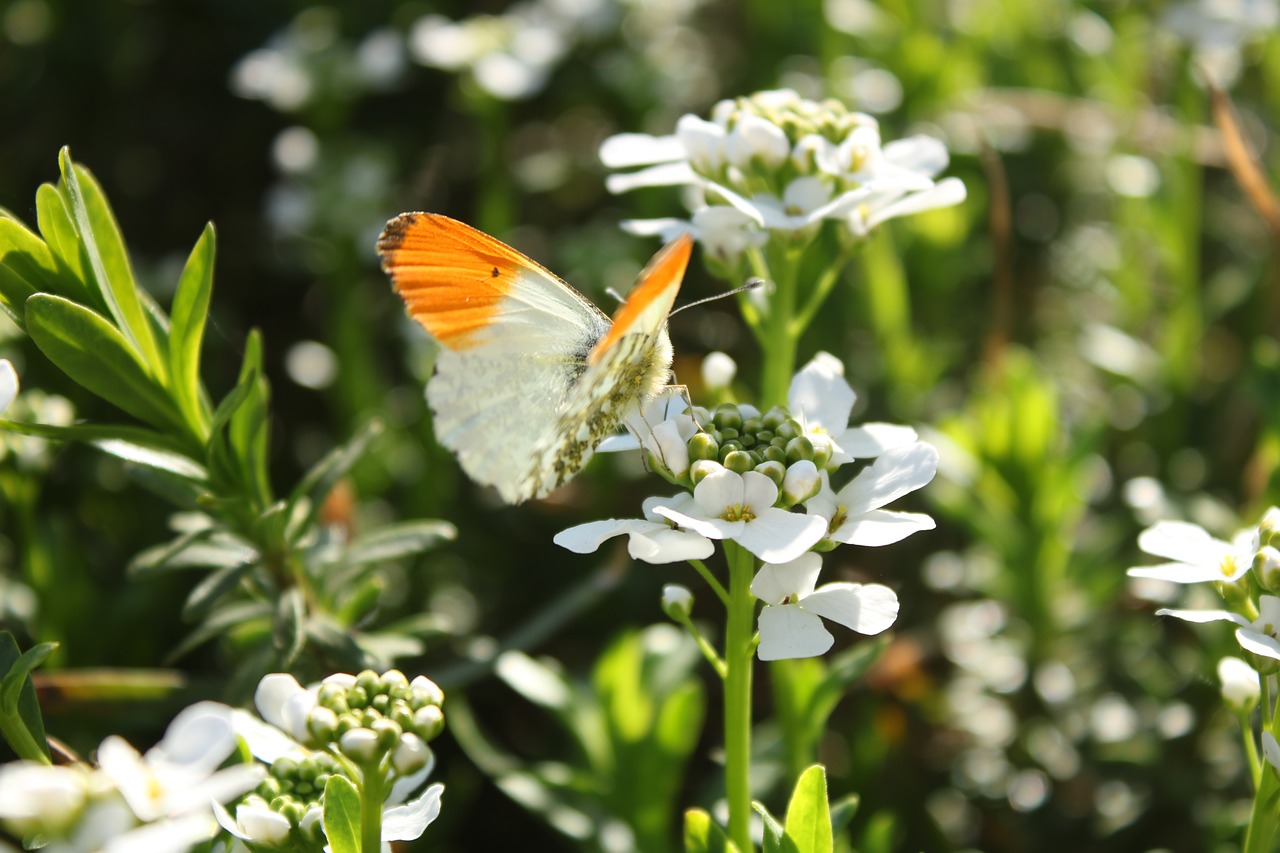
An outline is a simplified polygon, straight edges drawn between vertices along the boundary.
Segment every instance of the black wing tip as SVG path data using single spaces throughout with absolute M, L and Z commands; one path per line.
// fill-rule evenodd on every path
M 432 215 L 420 212 L 404 212 L 388 221 L 376 244 L 376 251 L 385 259 L 388 254 L 399 249 L 402 244 L 409 229 L 422 217 Z

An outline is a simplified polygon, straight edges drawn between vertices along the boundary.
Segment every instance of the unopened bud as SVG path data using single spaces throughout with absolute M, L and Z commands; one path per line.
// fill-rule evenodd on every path
M 787 470 L 779 461 L 767 460 L 759 463 L 755 466 L 754 470 L 759 473 L 763 474 L 773 480 L 775 485 L 781 490 L 783 486 Z
M 706 432 L 697 432 L 687 441 L 687 450 L 689 458 L 693 463 L 699 460 L 718 460 L 719 445 L 715 438 Z
M 724 470 L 724 468 L 719 462 L 711 460 L 698 460 L 691 465 L 690 470 L 690 477 L 691 481 L 695 486 L 703 479 L 707 476 L 718 471 Z
M 1256 555 L 1254 566 L 1254 571 L 1258 582 L 1263 589 L 1273 593 L 1280 591 L 1280 552 L 1275 547 L 1267 545 L 1261 548 Z
M 716 409 L 712 419 L 716 427 L 721 430 L 728 428 L 736 429 L 740 428 L 743 418 L 737 406 L 730 404 L 724 404 Z
M 675 621 L 680 622 L 687 620 L 691 612 L 694 601 L 693 593 L 686 587 L 678 584 L 665 584 L 662 590 L 662 606 L 665 613 Z
M 326 743 L 332 740 L 338 729 L 339 716 L 331 709 L 323 706 L 317 706 L 311 710 L 307 718 L 307 726 L 308 730 L 318 743 Z
M 807 436 L 801 435 L 789 441 L 786 448 L 786 457 L 788 465 L 803 460 L 814 461 L 815 451 L 813 443 Z
M 1223 657 L 1218 664 L 1218 671 L 1223 699 L 1236 712 L 1248 712 L 1259 702 L 1261 689 L 1258 673 L 1244 661 L 1235 657 Z
M 374 759 L 380 752 L 378 735 L 371 729 L 363 727 L 357 727 L 344 732 L 339 739 L 339 749 L 345 755 L 358 763 L 367 763 Z
M 822 484 L 818 469 L 814 462 L 801 460 L 790 465 L 786 470 L 784 481 L 781 488 L 780 505 L 784 507 L 789 507 L 807 501 L 819 492 Z
M 723 467 L 731 471 L 742 474 L 752 470 L 754 464 L 749 454 L 741 450 L 732 450 L 724 456 L 722 461 Z
M 444 725 L 444 715 L 439 707 L 428 705 L 416 711 L 414 719 L 414 727 L 416 734 L 426 742 L 431 741 L 443 731 Z
M 445 697 L 441 688 L 433 681 L 422 675 L 417 675 L 410 683 L 414 705 L 420 700 L 424 703 L 438 706 L 443 704 Z
M 421 770 L 432 759 L 432 751 L 421 738 L 411 732 L 405 732 L 401 737 L 392 754 L 392 764 L 397 773 L 403 776 L 408 776 Z

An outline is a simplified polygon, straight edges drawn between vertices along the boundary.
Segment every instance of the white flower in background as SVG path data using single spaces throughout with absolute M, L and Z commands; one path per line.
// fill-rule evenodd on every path
M 690 615 L 694 602 L 694 596 L 688 588 L 679 584 L 665 584 L 662 589 L 661 605 L 664 611 L 674 619 L 686 619 Z
M 1248 711 L 1258 703 L 1261 691 L 1258 673 L 1243 660 L 1233 657 L 1224 657 L 1219 661 L 1217 669 L 1223 697 L 1227 704 L 1237 711 Z
M 1248 528 L 1237 533 L 1231 543 L 1216 539 L 1199 526 L 1181 521 L 1160 521 L 1143 531 L 1138 539 L 1139 548 L 1149 554 L 1175 561 L 1153 566 L 1141 566 L 1128 569 L 1128 576 L 1139 578 L 1149 578 L 1186 584 L 1216 581 L 1233 582 L 1239 579 L 1252 567 L 1260 545 L 1259 528 Z
M 709 390 L 717 390 L 729 388 L 735 377 L 737 372 L 737 366 L 732 357 L 723 352 L 714 351 L 707 354 L 702 360 L 700 371 L 704 387 Z
M 774 506 L 779 496 L 778 486 L 769 477 L 751 470 L 742 474 L 722 468 L 706 476 L 696 485 L 692 496 L 682 493 L 652 506 L 653 512 L 674 522 L 680 527 L 711 539 L 731 539 L 764 561 L 785 562 L 800 556 L 822 538 L 827 526 L 822 520 L 813 516 L 797 514 Z
M 261 798 L 252 798 L 237 805 L 233 816 L 225 807 L 215 808 L 215 816 L 220 826 L 234 837 L 243 841 L 270 847 L 280 845 L 287 841 L 293 828 L 288 818 L 272 809 Z M 322 819 L 322 811 L 318 807 L 309 810 L 302 818 L 301 823 L 310 824 Z
M 789 90 L 774 90 L 716 104 L 709 120 L 685 114 L 668 137 L 626 132 L 606 139 L 599 150 L 602 163 L 612 169 L 636 169 L 608 177 L 607 188 L 615 194 L 647 186 L 687 186 L 695 189 L 691 219 L 632 220 L 623 226 L 633 233 L 669 236 L 681 230 L 692 232 L 715 255 L 726 261 L 762 239 L 762 232 L 799 233 L 827 219 L 844 223 L 852 235 L 860 237 L 890 218 L 956 204 L 965 199 L 964 185 L 957 179 L 933 180 L 949 163 L 945 146 L 923 135 L 881 145 L 878 124 L 872 116 L 849 111 L 837 101 L 810 101 Z M 735 210 L 711 221 L 708 210 Z
M 844 378 L 844 365 L 830 353 L 820 352 L 793 377 L 788 393 L 788 407 L 793 417 L 801 423 L 805 435 L 816 443 L 828 443 L 833 451 L 829 466 L 834 467 L 858 458 L 874 458 L 889 449 L 909 445 L 917 440 L 917 432 L 910 427 L 883 423 L 870 423 L 857 427 L 849 427 L 850 414 L 856 401 L 856 394 Z
M 1185 0 L 1164 7 L 1160 19 L 1162 25 L 1192 47 L 1196 65 L 1206 71 L 1216 86 L 1229 87 L 1239 78 L 1242 62 L 1242 48 L 1246 44 L 1267 39 L 1280 25 L 1280 2 L 1269 0 Z
M 883 506 L 904 495 L 921 488 L 932 480 L 938 466 L 938 453 L 929 443 L 918 442 L 888 450 L 837 493 L 831 489 L 824 471 L 822 491 L 804 504 L 809 513 L 827 522 L 827 538 L 837 543 L 867 546 L 881 546 L 895 543 L 918 531 L 934 529 L 934 521 L 926 514 L 883 510 Z
M 15 370 L 11 362 L 6 359 L 0 359 L 0 413 L 4 412 L 14 400 L 19 390 L 19 381 Z
M 90 770 L 80 766 L 51 766 L 28 761 L 18 761 L 0 766 L 0 821 L 19 836 L 35 832 L 56 832 L 69 828 L 79 817 L 89 799 L 95 783 Z
M 656 512 L 655 508 L 669 499 L 651 496 L 643 502 L 644 519 L 609 519 L 585 523 L 560 532 L 552 539 L 556 544 L 580 554 L 593 553 L 608 539 L 625 534 L 629 536 L 628 551 L 632 558 L 654 564 L 663 564 L 710 557 L 714 550 L 712 542 L 698 532 L 681 529 Z
M 896 619 L 899 607 L 898 599 L 892 590 L 882 585 L 838 582 L 815 588 L 821 568 L 821 556 L 808 552 L 794 560 L 779 564 L 766 563 L 757 574 L 751 585 L 752 594 L 764 603 L 759 619 L 759 636 L 758 657 L 765 661 L 819 656 L 831 648 L 835 639 L 822 623 L 825 618 L 863 634 L 872 635 L 887 630 Z
M 236 740 L 225 707 L 214 703 L 199 703 L 184 710 L 173 720 L 160 743 L 143 755 L 121 738 L 114 736 L 107 738 L 98 749 L 98 763 L 140 820 L 152 821 L 162 817 L 178 817 L 196 812 L 208 815 L 210 801 L 224 802 L 238 797 L 254 787 L 263 776 L 263 768 L 257 765 L 239 764 L 219 770 L 220 766 L 236 748 Z
M 1216 621 L 1228 621 L 1237 625 L 1236 637 L 1242 648 L 1256 655 L 1280 661 L 1280 597 L 1269 595 L 1260 595 L 1258 603 L 1258 618 L 1251 620 L 1240 614 L 1224 610 L 1199 610 L 1161 609 L 1156 611 L 1156 615 L 1170 616 L 1193 623 L 1206 623 Z

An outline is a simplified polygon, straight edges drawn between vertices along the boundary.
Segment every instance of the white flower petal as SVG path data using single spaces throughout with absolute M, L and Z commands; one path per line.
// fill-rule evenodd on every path
M 640 442 L 635 436 L 629 433 L 625 433 L 606 437 L 595 449 L 596 453 L 633 451 L 640 449 Z
M 283 757 L 302 757 L 307 753 L 298 743 L 279 729 L 264 722 L 254 715 L 239 709 L 233 709 L 231 716 L 232 728 L 238 736 L 244 739 L 252 755 L 266 764 L 270 764 Z
M 149 762 L 162 760 L 182 765 L 191 772 L 206 776 L 215 771 L 235 748 L 235 740 L 229 716 L 231 708 L 214 702 L 199 702 L 182 710 L 169 725 L 163 738 L 146 756 Z
M 916 532 L 935 528 L 935 521 L 926 514 L 877 510 L 873 510 L 855 518 L 851 518 L 831 534 L 830 538 L 835 542 L 870 547 L 878 547 L 896 543 Z
M 1165 563 L 1151 566 L 1139 566 L 1128 568 L 1127 573 L 1129 577 L 1156 579 L 1175 583 L 1188 584 L 1226 580 L 1223 574 L 1216 566 L 1194 565 L 1183 563 Z
M 714 553 L 714 544 L 702 535 L 691 530 L 679 530 L 673 529 L 664 524 L 661 529 L 650 533 L 632 532 L 629 544 L 629 553 L 633 558 L 652 564 L 666 564 L 696 559 L 706 559 Z
M 821 618 L 794 605 L 766 606 L 761 611 L 758 622 L 760 640 L 756 655 L 763 661 L 803 658 L 821 655 L 831 648 L 835 639 L 823 626 Z
M 154 780 L 139 752 L 121 737 L 113 735 L 103 741 L 98 750 L 98 764 L 124 798 L 133 812 L 141 821 L 153 821 L 163 816 L 163 790 L 156 790 L 153 784 Z
M 655 513 L 670 520 L 680 527 L 697 533 L 711 539 L 734 539 L 744 526 L 744 522 L 727 522 L 717 518 L 705 518 L 687 514 L 673 507 L 665 505 L 659 505 L 654 508 Z
M 679 185 L 699 183 L 699 179 L 687 162 L 664 163 L 632 172 L 609 175 L 606 179 L 606 187 L 610 193 L 618 194 L 642 187 Z
M 952 177 L 945 179 L 929 189 L 910 194 L 899 200 L 875 210 L 868 216 L 864 228 L 869 230 L 890 219 L 957 205 L 964 201 L 967 195 L 966 187 L 960 179 Z
M 749 471 L 741 475 L 743 488 L 741 501 L 744 506 L 749 507 L 758 514 L 764 509 L 772 506 L 777 501 L 779 493 L 778 488 L 772 479 L 755 471 Z
M 608 168 L 615 169 L 670 162 L 684 159 L 685 151 L 683 144 L 675 135 L 657 136 L 639 133 L 623 133 L 606 138 L 599 148 L 599 157 L 603 165 Z
M 904 495 L 921 488 L 932 480 L 936 472 L 939 455 L 933 445 L 923 442 L 917 442 L 907 446 L 887 450 L 840 491 L 840 500 L 851 518 L 881 507 Z
M 1146 553 L 1178 562 L 1216 564 L 1232 550 L 1229 544 L 1213 537 L 1200 526 L 1180 521 L 1159 521 L 1139 534 L 1138 547 Z
M 1256 631 L 1241 628 L 1236 631 L 1236 637 L 1242 648 L 1255 654 L 1274 659 L 1280 660 L 1280 643 L 1274 638 Z
M 852 459 L 874 458 L 893 448 L 909 445 L 919 439 L 916 430 L 908 426 L 884 423 L 868 423 L 857 427 L 852 427 L 842 432 L 833 431 L 836 435 L 836 443 L 842 452 Z
M 839 433 L 847 427 L 851 410 L 856 400 L 856 395 L 844 378 L 844 369 L 842 363 L 829 353 L 819 352 L 793 377 L 788 393 L 788 406 L 792 413 L 802 418 L 808 428 L 822 428 L 831 433 Z
M 385 842 L 414 840 L 421 836 L 428 825 L 438 817 L 441 807 L 441 798 L 444 788 L 442 783 L 434 783 L 419 797 L 402 805 L 387 809 L 383 816 L 382 839 Z
M 286 673 L 271 673 L 262 678 L 255 692 L 255 704 L 263 720 L 287 732 L 284 714 L 284 707 L 289 698 L 300 693 L 305 693 L 305 690 L 293 676 Z
M 17 395 L 19 388 L 19 380 L 12 363 L 6 359 L 0 359 L 0 413 L 7 409 Z
M 859 584 L 839 582 L 824 585 L 802 600 L 801 607 L 805 610 L 836 622 L 862 634 L 873 635 L 888 629 L 896 620 L 899 609 L 899 602 L 894 591 L 880 584 Z
M 745 505 L 745 484 L 743 475 L 727 469 L 720 469 L 704 477 L 694 489 L 694 498 L 699 508 L 705 513 L 713 517 L 720 517 L 728 507 Z M 764 475 L 756 474 L 756 476 L 768 480 Z
M 787 599 L 795 600 L 807 596 L 814 590 L 822 565 L 821 555 L 811 552 L 807 552 L 794 560 L 779 564 L 767 563 L 762 566 L 751 583 L 750 590 L 755 597 L 769 605 L 780 605 Z
M 1249 664 L 1239 658 L 1227 656 L 1219 661 L 1217 669 L 1223 697 L 1228 703 L 1237 707 L 1248 707 L 1257 702 L 1260 697 L 1261 691 L 1259 675 Z
M 744 525 L 740 532 L 730 537 L 759 558 L 769 563 L 786 563 L 799 557 L 824 537 L 827 529 L 827 523 L 819 516 L 794 513 L 772 507 L 757 513 L 755 519 Z
M 950 162 L 946 146 L 935 138 L 923 135 L 916 135 L 903 139 L 891 141 L 883 146 L 882 153 L 885 160 L 891 164 L 922 173 L 932 178 L 942 172 Z
M 607 519 L 577 525 L 557 533 L 553 538 L 554 543 L 571 551 L 581 554 L 594 553 L 608 539 L 630 532 L 636 521 L 628 519 Z
M 206 810 L 211 802 L 227 803 L 254 789 L 263 779 L 267 771 L 265 766 L 255 763 L 234 765 L 223 769 L 194 784 L 183 787 L 172 786 L 166 799 L 166 813 L 175 816 Z
M 1214 621 L 1230 621 L 1245 628 L 1250 627 L 1252 623 L 1239 614 L 1223 610 L 1187 610 L 1163 608 L 1156 611 L 1156 616 L 1169 616 L 1193 623 L 1206 623 Z
M 137 853 L 142 850 L 148 853 L 186 853 L 193 845 L 210 838 L 216 833 L 218 825 L 211 814 L 203 813 L 152 823 L 114 837 L 97 849 L 96 853 Z

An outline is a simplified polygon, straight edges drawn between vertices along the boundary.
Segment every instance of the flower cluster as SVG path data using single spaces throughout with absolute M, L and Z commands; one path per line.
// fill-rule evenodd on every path
M 382 836 L 384 842 L 416 839 L 439 813 L 443 785 L 434 783 L 413 801 L 406 798 L 420 787 L 434 766 L 434 756 L 427 744 L 443 730 L 443 691 L 423 675 L 410 680 L 396 669 L 380 674 L 368 670 L 356 675 L 338 673 L 305 688 L 289 674 L 275 673 L 262 678 L 254 698 L 261 720 L 246 712 L 232 712 L 235 728 L 256 758 L 270 765 L 268 777 L 230 810 L 219 808 L 216 817 L 225 830 L 258 850 L 317 850 L 324 845 L 323 798 L 330 776 L 347 777 L 367 794 L 372 790 L 384 805 Z
M 1157 613 L 1196 623 L 1228 621 L 1237 625 L 1236 637 L 1253 667 L 1262 674 L 1280 673 L 1280 549 L 1280 508 L 1272 507 L 1264 515 L 1258 525 L 1241 530 L 1228 542 L 1216 538 L 1195 524 L 1173 521 L 1160 521 L 1142 532 L 1138 540 L 1139 547 L 1147 553 L 1171 561 L 1159 565 L 1134 567 L 1128 570 L 1129 576 L 1182 584 L 1215 583 L 1230 609 L 1160 609 Z
M 78 764 L 53 767 L 23 760 L 0 767 L 0 825 L 19 837 L 42 840 L 48 850 L 124 852 L 138 850 L 177 853 L 213 837 L 217 830 L 209 805 L 235 799 L 258 784 L 264 773 L 260 766 L 243 764 L 218 769 L 236 749 L 236 738 L 226 708 L 215 703 L 199 703 L 181 712 L 170 725 L 162 741 L 143 755 L 118 736 L 107 737 L 98 750 L 98 768 Z
M 709 121 L 690 114 L 680 117 L 673 135 L 659 137 L 628 132 L 607 138 L 600 148 L 601 161 L 611 169 L 643 168 L 610 176 L 607 188 L 616 193 L 647 186 L 677 185 L 691 187 L 691 219 L 632 220 L 623 225 L 634 234 L 670 236 L 685 231 L 692 232 L 713 257 L 730 264 L 747 248 L 766 244 L 771 235 L 810 234 L 823 220 L 835 220 L 852 238 L 860 238 L 887 219 L 957 204 L 965 198 L 964 184 L 958 179 L 933 180 L 949 164 L 946 148 L 936 139 L 919 135 L 882 145 L 878 122 L 867 114 L 850 111 L 836 100 L 812 101 L 791 90 L 773 90 L 715 104 Z
M 643 519 L 610 519 L 577 526 L 555 536 L 557 544 L 579 553 L 594 552 L 607 538 L 627 534 L 632 557 L 654 564 L 709 558 L 717 541 L 731 540 L 763 562 L 751 590 L 765 606 L 761 614 L 759 656 L 765 660 L 819 655 L 835 642 L 820 622 L 823 617 L 865 634 L 876 634 L 892 625 L 899 605 L 893 591 L 876 584 L 832 583 L 816 587 L 822 556 L 838 544 L 887 545 L 935 525 L 927 515 L 882 509 L 885 505 L 931 481 L 937 466 L 937 452 L 907 427 L 883 424 L 848 427 L 855 395 L 844 379 L 841 362 L 823 352 L 801 370 L 792 381 L 788 407 L 776 407 L 763 414 L 748 404 L 725 404 L 711 412 L 698 408 L 672 413 L 673 396 L 662 396 L 628 421 L 651 469 L 686 490 L 671 497 L 646 499 Z M 830 484 L 845 463 L 875 458 L 838 490 Z

